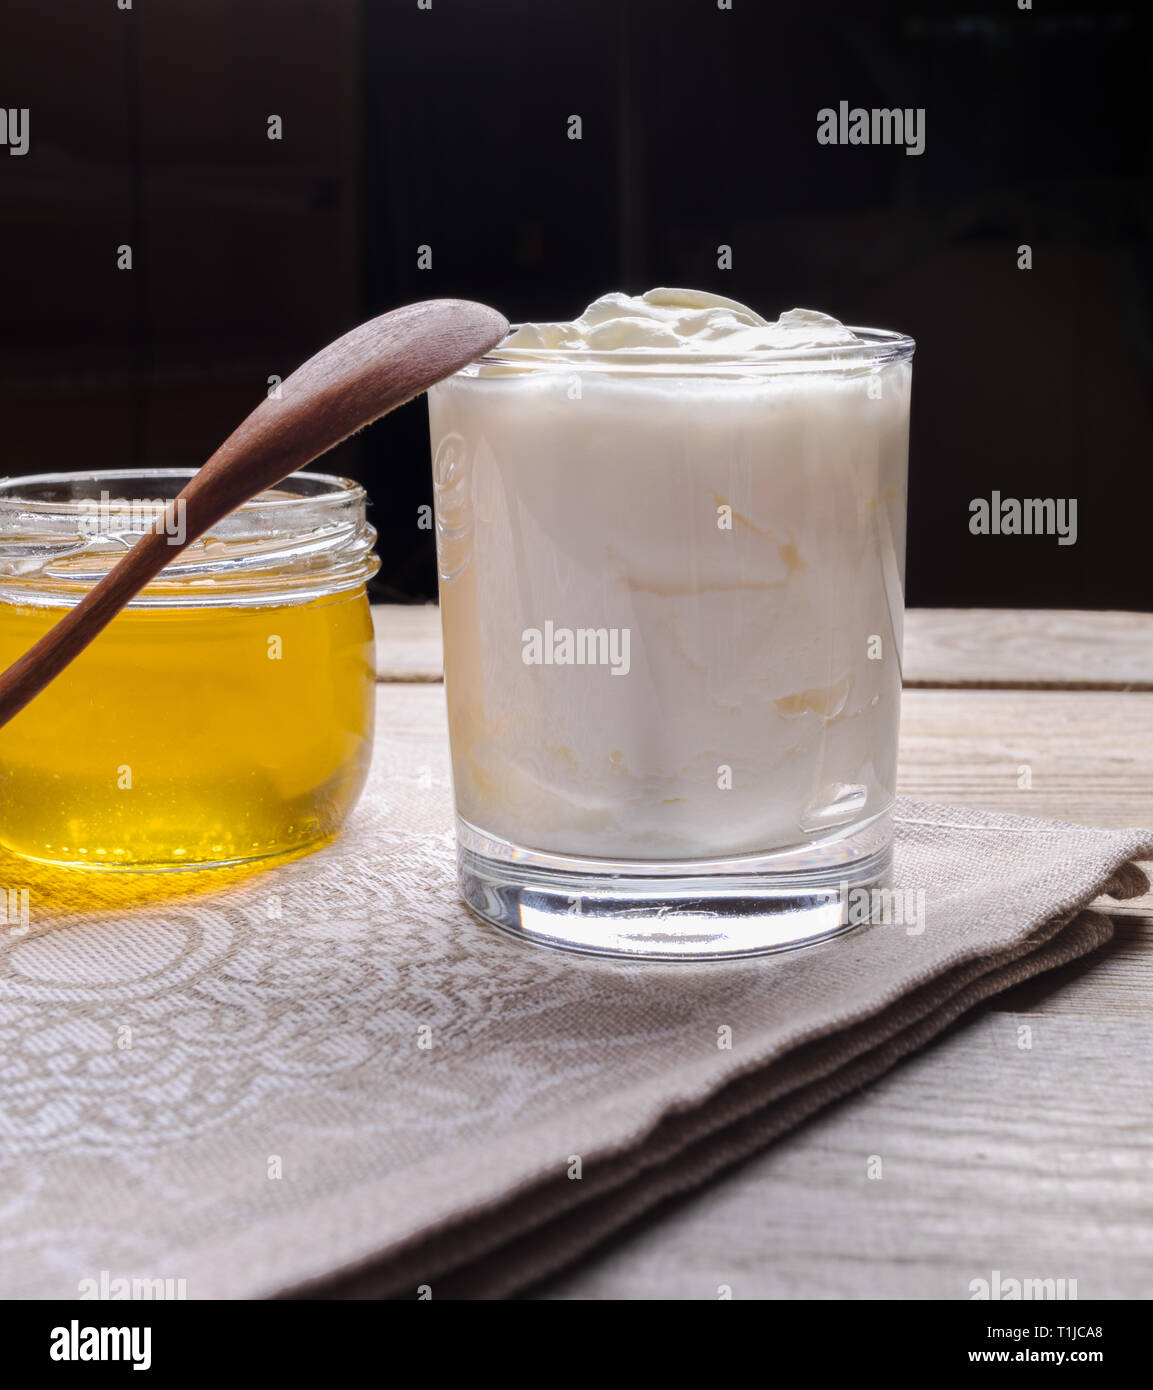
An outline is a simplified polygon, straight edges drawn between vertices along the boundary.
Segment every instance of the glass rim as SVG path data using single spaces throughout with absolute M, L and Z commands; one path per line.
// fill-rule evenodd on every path
M 465 368 L 464 373 L 481 366 L 533 368 L 558 367 L 625 371 L 639 367 L 647 371 L 663 368 L 677 369 L 807 365 L 836 369 L 844 366 L 881 365 L 912 358 L 916 345 L 914 338 L 899 331 L 844 325 L 862 340 L 851 344 L 730 351 L 704 352 L 695 348 L 625 348 L 598 350 L 583 348 L 525 348 L 505 346 L 509 338 L 525 325 L 512 323 L 506 340 Z

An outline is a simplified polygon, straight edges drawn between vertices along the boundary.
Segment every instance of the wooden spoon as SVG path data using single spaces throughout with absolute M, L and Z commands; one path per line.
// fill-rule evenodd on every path
M 484 354 L 504 337 L 510 325 L 497 311 L 472 301 L 444 299 L 408 305 L 364 323 L 314 355 L 282 383 L 280 398 L 266 398 L 197 472 L 148 534 L 39 641 L 0 676 L 0 727 L 11 719 L 73 661 L 123 607 L 183 549 L 243 503 L 298 470 L 352 434 Z M 179 542 L 170 534 L 177 502 L 185 503 L 184 529 Z

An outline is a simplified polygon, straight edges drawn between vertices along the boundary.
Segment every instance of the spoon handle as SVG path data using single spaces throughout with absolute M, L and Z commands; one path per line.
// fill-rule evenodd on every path
M 399 308 L 360 325 L 313 356 L 282 383 L 279 397 L 262 401 L 191 479 L 156 524 L 49 632 L 0 676 L 0 726 L 4 725 L 65 669 L 127 603 L 180 552 L 244 502 L 276 484 L 352 434 L 482 355 L 505 336 L 509 324 L 497 311 L 469 300 L 431 300 Z M 169 525 L 180 503 L 184 512 L 179 541 Z

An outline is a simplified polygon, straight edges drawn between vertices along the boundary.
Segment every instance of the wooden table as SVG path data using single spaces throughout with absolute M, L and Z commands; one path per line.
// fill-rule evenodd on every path
M 537 1293 L 548 1299 L 660 1299 L 672 1268 L 695 1273 L 703 1299 L 728 1284 L 737 1298 L 967 1298 L 971 1280 L 991 1277 L 1077 1278 L 1080 1299 L 1153 1295 L 1153 900 L 1151 896 L 1106 908 L 1117 921 L 1116 937 L 1103 952 L 1002 995 L 894 1071 L 707 1188 L 657 1214 Z M 1020 610 L 912 610 L 907 614 L 899 791 L 922 798 L 1118 826 L 1153 824 L 1153 615 Z M 392 733 L 443 722 L 439 620 L 435 607 L 376 609 L 379 668 L 378 719 Z M 873 1155 L 882 1158 L 882 1179 L 867 1176 Z

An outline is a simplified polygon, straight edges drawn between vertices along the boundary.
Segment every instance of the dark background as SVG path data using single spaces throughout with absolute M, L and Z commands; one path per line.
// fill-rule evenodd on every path
M 17 159 L 0 150 L 1 473 L 201 463 L 262 396 L 267 384 L 361 319 L 412 299 L 454 294 L 492 302 L 512 319 L 571 317 L 600 292 L 665 284 L 717 289 L 771 316 L 797 304 L 855 323 L 901 329 L 917 338 L 910 482 L 909 602 L 918 604 L 1153 608 L 1153 299 L 1150 152 L 1151 23 L 1147 4 L 926 4 L 718 3 L 711 0 L 439 0 L 423 11 L 415 0 L 138 0 L 125 12 L 112 0 L 8 0 L 0 56 L 0 105 L 31 108 L 31 152 Z M 316 465 L 366 482 L 384 561 L 374 597 L 419 599 L 436 593 L 431 533 L 417 529 L 417 506 L 431 499 L 425 407 L 411 404 Z M 845 99 L 853 106 L 926 107 L 926 151 L 817 145 L 817 110 Z M 969 500 L 1002 495 L 1078 498 L 1078 540 L 970 536 Z M 716 269 L 718 244 L 733 246 L 733 270 Z M 120 244 L 133 246 L 134 269 L 116 269 Z M 1033 270 L 1017 269 L 1019 244 L 1033 246 Z M 267 139 L 268 115 L 283 117 L 283 139 Z M 582 116 L 583 140 L 566 138 L 571 114 Z M 432 269 L 417 269 L 418 246 L 432 247 Z

